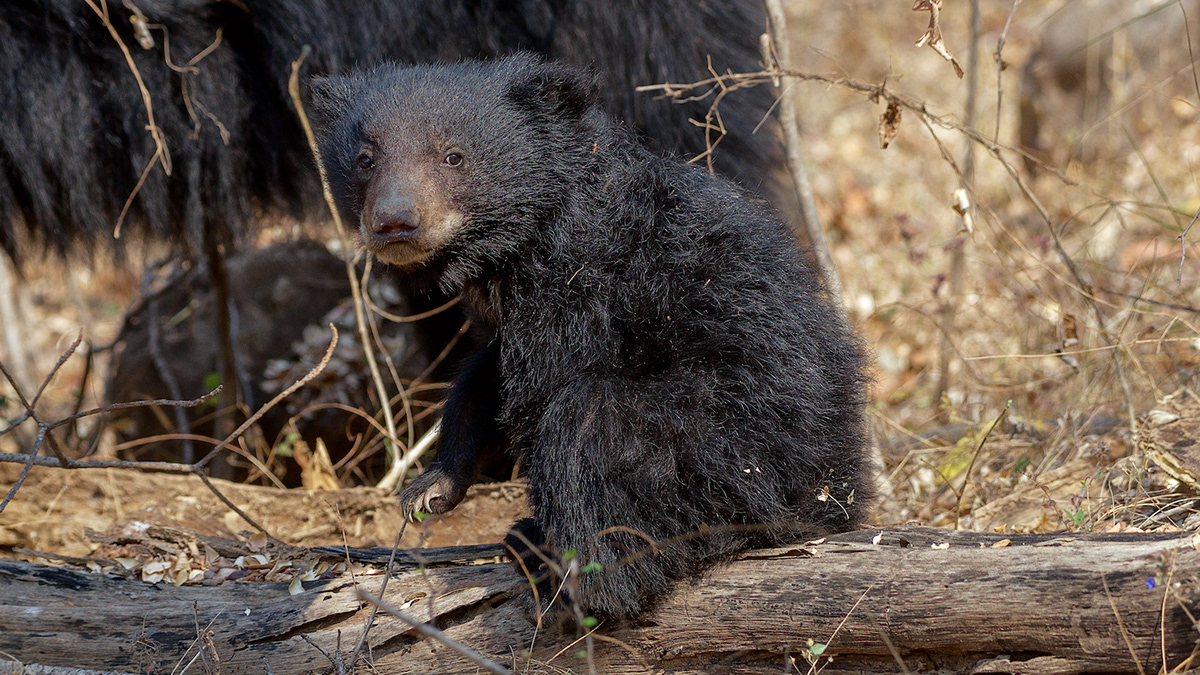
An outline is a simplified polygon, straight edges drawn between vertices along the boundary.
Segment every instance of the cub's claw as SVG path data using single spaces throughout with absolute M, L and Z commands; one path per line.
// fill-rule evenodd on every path
M 431 514 L 447 513 L 463 500 L 470 482 L 457 478 L 434 465 L 411 482 L 401 493 L 400 502 L 405 517 L 410 521 L 415 521 L 415 513 L 419 511 Z

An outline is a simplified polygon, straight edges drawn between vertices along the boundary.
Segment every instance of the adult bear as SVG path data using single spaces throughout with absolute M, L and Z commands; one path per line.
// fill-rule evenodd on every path
M 479 345 L 455 380 L 446 406 L 437 460 L 400 496 L 406 511 L 445 512 L 457 505 L 476 476 L 481 449 L 500 439 L 519 455 L 527 473 L 533 518 L 518 523 L 510 544 L 529 562 L 527 543 L 577 554 L 583 572 L 573 599 L 595 616 L 626 617 L 641 613 L 679 581 L 748 547 L 790 541 L 807 534 L 851 529 L 862 523 L 875 490 L 865 413 L 867 375 L 862 345 L 836 311 L 816 272 L 806 266 L 786 227 L 757 199 L 725 179 L 649 151 L 598 106 L 592 76 L 580 70 L 520 54 L 506 60 L 417 67 L 383 66 L 360 75 L 319 80 L 312 87 L 323 161 L 339 207 L 377 259 L 430 275 L 448 292 L 464 292 L 472 309 Z

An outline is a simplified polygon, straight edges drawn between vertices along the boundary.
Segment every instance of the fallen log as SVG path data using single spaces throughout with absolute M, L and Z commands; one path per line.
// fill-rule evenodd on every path
M 1092 534 L 1000 535 L 898 526 L 851 533 L 788 548 L 753 551 L 678 591 L 635 625 L 603 625 L 581 640 L 573 630 L 535 629 L 514 599 L 527 584 L 497 557 L 498 546 L 460 547 L 451 552 L 431 550 L 400 557 L 383 599 L 420 619 L 431 620 L 448 636 L 516 672 L 773 674 L 810 671 L 809 659 L 819 661 L 823 673 L 963 672 L 986 673 L 1150 673 L 1189 665 L 1196 650 L 1200 612 L 1200 538 L 1175 534 Z M 287 584 L 228 582 L 218 587 L 156 585 L 12 560 L 0 560 L 0 656 L 30 665 L 122 672 L 169 672 L 195 660 L 191 672 L 259 673 L 349 672 L 346 662 L 372 609 L 357 599 L 358 588 L 377 597 L 384 576 L 372 573 L 304 583 L 304 592 L 290 595 Z M 377 673 L 477 673 L 478 667 L 438 641 L 422 638 L 407 624 L 380 611 L 363 654 Z M 311 549 L 308 553 L 383 565 L 390 550 Z

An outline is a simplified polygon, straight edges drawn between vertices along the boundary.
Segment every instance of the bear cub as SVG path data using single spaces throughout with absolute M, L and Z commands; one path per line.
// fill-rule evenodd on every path
M 574 556 L 571 601 L 597 617 L 632 617 L 648 609 L 677 583 L 745 549 L 859 527 L 867 514 L 876 483 L 865 419 L 867 368 L 862 345 L 837 312 L 817 273 L 807 265 L 787 229 L 762 202 L 729 181 L 674 159 L 655 155 L 597 106 L 597 88 L 589 73 L 525 54 L 496 61 L 409 67 L 385 65 L 361 74 L 313 81 L 312 102 L 323 161 L 338 207 L 376 258 L 414 272 L 467 299 L 477 346 L 461 367 L 445 403 L 437 459 L 401 493 L 405 512 L 446 513 L 463 499 L 485 451 L 500 443 L 521 460 L 533 517 L 517 523 L 508 542 L 528 570 L 535 571 L 545 550 Z M 559 588 L 542 591 L 543 603 Z

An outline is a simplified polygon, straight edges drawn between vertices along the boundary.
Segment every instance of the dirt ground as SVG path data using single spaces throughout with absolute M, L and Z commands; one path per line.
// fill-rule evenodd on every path
M 1168 418 L 1154 415 L 1194 397 L 1200 354 L 1197 230 L 1180 239 L 1200 205 L 1200 91 L 1188 62 L 1188 35 L 1159 30 L 1156 45 L 1141 45 L 1132 31 L 1109 48 L 1108 95 L 1048 88 L 1023 101 L 1024 73 L 1054 66 L 1033 60 L 1063 1 L 983 2 L 976 129 L 1000 142 L 994 157 L 983 143 L 976 146 L 969 227 L 955 207 L 968 141 L 953 125 L 964 123 L 967 86 L 934 50 L 914 47 L 929 19 L 903 2 L 848 0 L 836 3 L 792 2 L 789 10 L 798 70 L 888 85 L 939 117 L 925 122 L 906 111 L 894 142 L 881 150 L 877 129 L 885 106 L 845 87 L 797 83 L 806 158 L 850 313 L 874 351 L 877 365 L 871 417 L 885 465 L 886 486 L 874 524 L 912 523 L 1000 531 L 1055 531 L 1193 528 L 1199 523 L 1196 491 L 1151 459 L 1145 451 L 1146 430 Z M 251 530 L 194 478 L 119 470 L 72 472 L 38 467 L 0 517 L 0 547 L 86 557 L 98 548 L 87 532 L 113 532 L 137 523 L 164 524 L 227 537 Z M 33 260 L 23 271 L 20 314 L 25 360 L 0 352 L 5 364 L 28 363 L 17 375 L 31 390 L 80 331 L 91 345 L 109 345 L 139 290 L 142 263 L 163 253 L 153 246 L 119 261 L 105 257 Z M 393 497 L 368 486 L 332 491 L 282 490 L 264 485 L 220 484 L 222 490 L 280 540 L 299 545 L 391 545 L 401 521 Z M 425 526 L 427 546 L 495 542 L 525 508 L 519 483 L 474 487 L 470 498 L 448 517 Z M 48 418 L 71 412 L 80 389 L 87 406 L 101 402 L 108 354 L 100 351 L 90 373 L 75 356 L 49 385 L 39 408 Z M 1028 168 L 1016 150 L 1023 103 L 1044 110 L 1045 168 Z M 941 14 L 946 47 L 966 67 L 971 46 L 967 2 L 947 2 Z M 19 413 L 12 390 L 0 386 L 0 428 Z M 1111 96 L 1098 120 L 1079 118 L 1076 106 Z M 0 452 L 16 452 L 31 439 L 21 430 L 0 437 Z M 262 243 L 291 237 L 293 227 L 273 224 L 262 233 Z M 11 488 L 21 468 L 0 464 L 0 490 Z M 421 528 L 411 527 L 402 545 L 418 545 Z M 1003 35 L 1003 71 L 993 57 Z M 347 469 L 342 484 L 363 484 Z
M 107 470 L 65 472 L 40 467 L 33 470 L 21 492 L 31 497 L 12 501 L 0 522 L 0 546 L 78 557 L 90 556 L 100 543 L 89 538 L 90 533 L 116 533 L 156 525 L 193 530 L 202 535 L 247 540 L 255 529 L 224 505 L 197 477 Z M 395 497 L 378 488 L 356 487 L 330 491 L 287 490 L 215 480 L 218 488 L 273 536 L 288 544 L 307 547 L 347 545 L 353 547 L 392 546 L 403 520 Z M 498 542 L 515 519 L 528 515 L 522 485 L 508 482 L 473 486 L 466 501 L 450 513 L 406 528 L 401 547 L 436 547 Z M 4 465 L 0 467 L 0 484 L 11 485 L 19 474 L 19 466 Z

